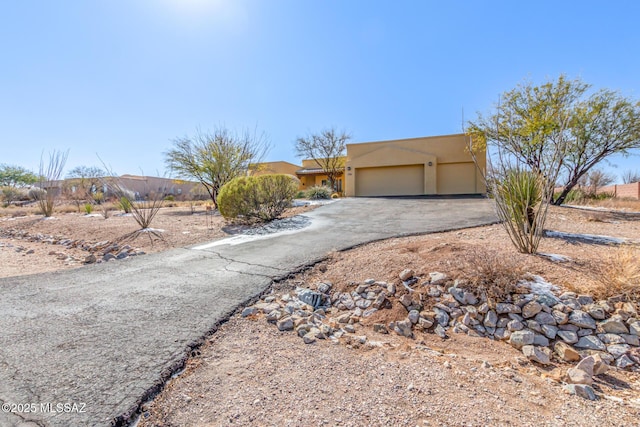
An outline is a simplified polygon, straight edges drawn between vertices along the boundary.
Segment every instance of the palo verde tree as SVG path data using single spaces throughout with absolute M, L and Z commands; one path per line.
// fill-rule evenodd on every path
M 333 128 L 323 130 L 318 133 L 313 133 L 303 137 L 298 137 L 295 142 L 295 150 L 298 157 L 312 159 L 323 171 L 327 175 L 330 187 L 335 191 L 337 180 L 343 172 L 344 168 L 344 157 L 346 150 L 346 143 L 351 139 L 351 135 L 345 131 L 339 131 Z
M 549 81 L 537 87 L 527 82 L 500 96 L 500 102 L 492 113 L 486 117 L 479 115 L 477 120 L 469 123 L 467 131 L 472 137 L 475 144 L 484 144 L 488 150 L 497 149 L 505 151 L 535 172 L 547 177 L 557 176 L 564 189 L 552 203 L 562 204 L 567 195 L 593 167 L 614 154 L 628 155 L 631 150 L 640 148 L 640 103 L 624 97 L 616 92 L 605 89 L 589 94 L 591 86 L 578 79 L 570 80 L 561 75 L 556 81 Z M 553 161 L 559 153 L 560 162 Z
M 195 137 L 185 137 L 174 139 L 172 148 L 165 153 L 165 162 L 168 168 L 181 178 L 197 180 L 204 186 L 215 207 L 218 207 L 217 197 L 222 186 L 233 179 L 247 174 L 250 165 L 261 161 L 271 147 L 265 134 L 260 134 L 246 130 L 240 133 L 232 132 L 223 127 L 218 127 L 212 132 L 205 132 L 197 131 Z

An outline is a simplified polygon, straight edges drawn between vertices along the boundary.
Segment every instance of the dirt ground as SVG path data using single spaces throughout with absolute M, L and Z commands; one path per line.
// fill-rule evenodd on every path
M 456 334 L 444 341 L 433 334 L 419 334 L 413 339 L 374 333 L 370 323 L 395 320 L 393 310 L 380 310 L 365 323 L 356 325 L 356 336 L 367 336 L 367 343 L 335 344 L 328 340 L 319 340 L 307 346 L 294 332 L 280 332 L 262 317 L 233 317 L 219 329 L 188 363 L 184 373 L 169 383 L 163 392 L 144 408 L 139 426 L 217 426 L 221 425 L 264 426 L 336 425 L 343 426 L 375 425 L 380 426 L 492 426 L 496 425 L 541 426 L 637 426 L 640 418 L 640 374 L 615 369 L 597 377 L 594 387 L 601 397 L 597 402 L 566 394 L 555 378 L 570 365 L 559 364 L 546 368 L 527 362 L 520 352 L 504 343 Z M 570 257 L 566 263 L 553 262 L 544 257 L 516 254 L 501 226 L 495 225 L 452 232 L 382 241 L 330 256 L 327 260 L 283 283 L 275 284 L 268 295 L 280 295 L 300 286 L 314 287 L 318 282 L 331 281 L 337 290 L 352 290 L 358 283 L 370 278 L 398 283 L 398 273 L 405 268 L 414 269 L 418 277 L 433 271 L 449 272 L 460 266 L 472 253 L 486 253 L 536 274 L 561 287 L 587 292 L 602 261 L 616 256 L 618 248 L 554 238 L 543 238 L 540 251 Z M 566 232 L 604 235 L 640 239 L 640 216 L 553 207 L 546 228 Z
M 343 426 L 441 426 L 516 426 L 636 426 L 640 417 L 640 373 L 613 370 L 597 377 L 594 388 L 602 398 L 594 402 L 568 395 L 554 378 L 570 365 L 557 364 L 548 369 L 530 363 L 508 344 L 456 334 L 444 341 L 433 334 L 417 333 L 415 339 L 374 333 L 369 323 L 393 320 L 393 310 L 381 310 L 364 324 L 356 324 L 356 336 L 367 336 L 365 346 L 356 341 L 338 344 L 323 339 L 307 345 L 293 332 L 280 332 L 262 317 L 231 317 L 191 358 L 182 374 L 172 380 L 154 400 L 144 406 L 139 426 L 313 426 L 330 425 Z M 489 254 L 508 266 L 517 266 L 563 288 L 587 293 L 598 275 L 600 265 L 626 249 L 640 253 L 638 245 L 626 245 L 631 249 L 553 238 L 543 238 L 539 252 L 568 256 L 568 262 L 554 262 L 545 257 L 517 254 L 499 224 L 445 233 L 385 240 L 344 252 L 331 253 L 325 261 L 285 282 L 274 284 L 268 295 L 280 295 L 299 286 L 313 287 L 321 281 L 331 281 L 335 289 L 350 290 L 367 278 L 398 283 L 398 272 L 411 267 L 419 277 L 437 270 L 448 274 L 464 265 L 477 254 Z M 18 226 L 32 233 L 57 234 L 96 241 L 104 239 L 112 240 L 137 228 L 130 217 L 103 218 L 66 214 L 53 221 L 34 217 L 10 219 L 0 217 L 0 230 Z M 640 215 L 552 207 L 546 228 L 551 230 L 640 239 Z M 153 227 L 165 229 L 165 241 L 151 244 L 141 237 L 133 243 L 148 252 L 189 245 L 226 235 L 224 223 L 219 217 L 210 218 L 174 208 L 162 211 Z M 50 245 L 0 237 L 0 276 L 77 267 L 47 255 Z M 30 248 L 37 252 L 25 255 Z M 16 253 L 17 246 L 26 248 Z

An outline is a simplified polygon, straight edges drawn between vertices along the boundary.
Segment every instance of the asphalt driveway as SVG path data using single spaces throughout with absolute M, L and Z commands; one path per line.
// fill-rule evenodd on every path
M 310 225 L 304 229 L 251 239 L 233 238 L 181 249 L 55 273 L 0 279 L 0 404 L 0 426 L 92 426 L 125 425 L 143 400 L 160 387 L 182 364 L 192 348 L 197 345 L 239 306 L 260 294 L 276 279 L 324 257 L 328 252 L 394 236 L 426 233 L 486 224 L 496 221 L 491 204 L 486 199 L 344 199 L 309 212 Z

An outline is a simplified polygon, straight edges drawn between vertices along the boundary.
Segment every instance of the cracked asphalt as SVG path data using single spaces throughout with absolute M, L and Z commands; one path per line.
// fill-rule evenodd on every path
M 0 279 L 0 404 L 0 426 L 95 426 L 128 425 L 139 405 L 156 391 L 181 367 L 193 348 L 199 344 L 240 306 L 260 295 L 273 281 L 319 260 L 331 252 L 390 237 L 435 232 L 496 222 L 491 203 L 485 199 L 453 198 L 449 199 L 343 199 L 305 214 L 312 222 L 308 227 L 246 240 L 231 238 L 206 244 L 55 273 Z

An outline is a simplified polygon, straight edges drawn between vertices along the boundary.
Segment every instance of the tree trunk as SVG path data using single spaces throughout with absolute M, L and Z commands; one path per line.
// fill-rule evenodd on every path
M 568 194 L 577 184 L 579 177 L 575 177 L 568 183 L 567 183 L 558 197 L 558 198 L 553 201 L 553 205 L 558 206 L 562 205 Z

